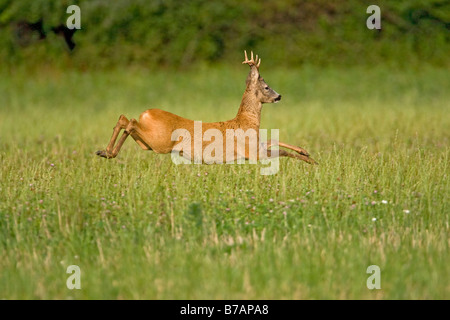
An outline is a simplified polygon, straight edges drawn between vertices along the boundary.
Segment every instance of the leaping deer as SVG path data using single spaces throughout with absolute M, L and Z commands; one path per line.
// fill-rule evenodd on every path
M 256 54 L 255 60 L 252 51 L 250 60 L 244 50 L 245 60 L 241 63 L 250 65 L 250 71 L 246 80 L 246 88 L 237 114 L 234 119 L 223 122 L 202 123 L 202 133 L 209 129 L 218 129 L 225 137 L 227 129 L 240 129 L 245 130 L 252 129 L 257 132 L 257 147 L 266 149 L 256 153 L 257 160 L 264 158 L 271 158 L 275 156 L 295 158 L 313 164 L 318 164 L 309 155 L 307 151 L 302 148 L 277 141 L 271 140 L 264 144 L 259 144 L 259 132 L 261 111 L 263 103 L 275 103 L 280 101 L 281 95 L 271 89 L 260 75 L 259 70 L 261 61 Z M 179 116 L 169 112 L 158 109 L 148 109 L 141 114 L 138 121 L 134 119 L 129 120 L 122 114 L 115 127 L 110 141 L 105 150 L 97 151 L 96 155 L 107 158 L 115 158 L 129 134 L 143 150 L 152 150 L 157 153 L 166 154 L 172 152 L 181 141 L 180 139 L 173 141 L 172 134 L 176 129 L 185 129 L 190 133 L 190 137 L 194 137 L 194 121 Z M 248 140 L 244 139 L 241 146 L 236 145 L 233 156 L 235 160 L 240 156 L 250 161 L 253 155 L 249 153 Z M 272 154 L 271 147 L 277 145 L 295 151 L 293 154 L 280 148 L 277 153 Z M 123 133 L 116 145 L 115 143 L 122 128 Z M 204 150 L 208 143 L 202 142 L 202 147 Z M 189 158 L 193 157 L 194 152 L 190 152 Z M 239 154 L 242 149 L 245 154 Z

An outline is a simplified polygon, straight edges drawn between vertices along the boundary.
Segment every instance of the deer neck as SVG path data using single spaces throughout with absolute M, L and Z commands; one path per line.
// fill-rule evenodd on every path
M 235 119 L 238 123 L 240 127 L 251 128 L 256 129 L 254 130 L 259 130 L 260 122 L 261 115 L 262 103 L 256 100 L 256 96 L 255 93 L 247 89 L 244 93 L 237 115 Z

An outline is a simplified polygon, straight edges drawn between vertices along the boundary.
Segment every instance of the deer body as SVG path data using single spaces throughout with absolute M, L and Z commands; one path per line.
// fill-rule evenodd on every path
M 164 154 L 176 151 L 182 141 L 191 143 L 192 150 L 196 141 L 186 141 L 186 139 L 194 140 L 199 138 L 195 134 L 195 121 L 158 109 L 148 109 L 141 114 L 138 121 L 134 119 L 129 120 L 122 114 L 113 130 L 113 134 L 109 143 L 105 150 L 97 151 L 97 155 L 107 158 L 112 158 L 116 157 L 126 139 L 130 134 L 142 149 Z M 287 148 L 297 153 L 289 153 L 284 150 L 278 150 L 278 156 L 292 157 L 312 164 L 316 163 L 304 149 L 277 141 L 270 141 L 260 144 L 259 134 L 261 111 L 263 103 L 277 103 L 282 97 L 267 85 L 259 73 L 260 60 L 257 55 L 254 61 L 252 52 L 250 61 L 245 51 L 245 59 L 244 63 L 250 65 L 250 71 L 246 81 L 246 88 L 236 118 L 222 122 L 202 123 L 202 135 L 209 130 L 214 129 L 221 133 L 223 137 L 223 150 L 226 150 L 226 135 L 228 129 L 240 129 L 245 132 L 250 129 L 256 131 L 257 146 L 264 149 L 257 152 L 256 158 L 269 158 L 273 156 L 270 147 L 276 145 Z M 249 152 L 249 140 L 242 140 L 234 139 L 236 144 L 230 154 L 223 153 L 223 163 L 230 157 L 234 159 L 242 158 L 249 159 L 255 156 Z M 189 134 L 172 136 L 178 129 L 182 129 Z M 189 154 L 179 154 L 192 160 L 194 155 L 194 149 Z M 202 140 L 202 152 L 211 142 Z M 125 130 L 116 145 L 115 143 L 121 130 Z M 208 163 L 208 158 L 201 161 Z

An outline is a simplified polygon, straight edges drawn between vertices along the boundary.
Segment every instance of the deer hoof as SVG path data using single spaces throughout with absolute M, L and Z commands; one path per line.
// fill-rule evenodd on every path
M 107 158 L 109 158 L 107 159 L 112 158 L 110 154 L 109 154 L 104 150 L 100 150 L 96 152 L 96 156 L 97 155 L 101 157 Z
M 308 158 L 309 161 L 307 162 L 313 165 L 319 165 L 319 163 L 313 159 L 309 157 Z

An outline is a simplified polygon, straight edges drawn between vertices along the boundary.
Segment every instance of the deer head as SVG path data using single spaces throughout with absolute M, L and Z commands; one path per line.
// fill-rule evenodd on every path
M 247 78 L 246 83 L 247 86 L 246 91 L 251 92 L 254 96 L 257 101 L 263 103 L 278 103 L 281 99 L 281 95 L 269 87 L 268 85 L 260 75 L 259 70 L 261 59 L 258 59 L 258 55 L 256 55 L 256 58 L 253 57 L 253 52 L 251 52 L 251 57 L 249 61 L 246 51 L 244 51 L 245 55 L 245 60 L 241 63 L 250 65 L 250 71 Z

